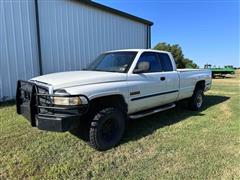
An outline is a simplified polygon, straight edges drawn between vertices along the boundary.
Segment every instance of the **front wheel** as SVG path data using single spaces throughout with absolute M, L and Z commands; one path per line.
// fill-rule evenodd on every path
M 125 127 L 125 120 L 124 116 L 122 112 L 115 108 L 105 108 L 97 113 L 92 120 L 90 129 L 89 134 L 90 145 L 94 148 L 101 151 L 107 150 L 117 145 L 120 141 L 124 133 Z
M 189 100 L 189 108 L 194 111 L 199 111 L 202 107 L 203 103 L 204 95 L 202 90 L 198 89 L 199 90 L 195 90 L 193 95 Z

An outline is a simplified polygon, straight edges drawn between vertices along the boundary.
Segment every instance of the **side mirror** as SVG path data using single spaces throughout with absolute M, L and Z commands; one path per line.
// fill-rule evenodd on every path
M 136 73 L 141 73 L 148 72 L 150 68 L 150 63 L 146 61 L 143 61 L 139 63 L 137 67 L 133 72 Z

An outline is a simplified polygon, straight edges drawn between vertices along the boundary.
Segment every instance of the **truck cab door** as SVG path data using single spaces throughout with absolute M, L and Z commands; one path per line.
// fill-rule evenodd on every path
M 161 67 L 161 78 L 163 78 L 165 82 L 165 91 L 166 93 L 164 101 L 166 103 L 171 103 L 176 101 L 179 93 L 179 84 L 180 82 L 179 75 L 176 69 L 173 68 L 172 62 L 168 54 L 166 53 L 157 53 L 158 57 L 160 61 Z
M 138 112 L 139 111 L 148 109 L 165 104 L 166 104 L 164 94 L 166 90 L 167 86 L 166 81 L 162 78 L 161 65 L 157 53 L 153 52 L 143 52 L 139 58 L 135 68 L 137 68 L 140 62 L 148 62 L 149 64 L 149 69 L 147 72 L 139 73 L 133 73 L 128 75 L 129 97 L 129 106 L 128 108 L 130 113 Z

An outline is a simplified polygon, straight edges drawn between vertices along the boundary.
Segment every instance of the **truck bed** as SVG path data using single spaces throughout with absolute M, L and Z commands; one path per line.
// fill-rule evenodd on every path
M 199 81 L 204 80 L 205 82 L 205 91 L 211 88 L 211 71 L 207 69 L 177 69 L 177 70 L 179 73 L 179 80 L 180 84 L 179 91 L 179 95 L 178 100 L 179 100 L 190 97 L 193 93 L 195 86 L 195 84 Z

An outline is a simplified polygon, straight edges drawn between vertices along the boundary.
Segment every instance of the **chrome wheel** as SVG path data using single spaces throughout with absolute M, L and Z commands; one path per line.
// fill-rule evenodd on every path
M 201 108 L 203 101 L 203 99 L 202 94 L 199 94 L 197 98 L 197 103 L 196 103 L 198 108 Z

